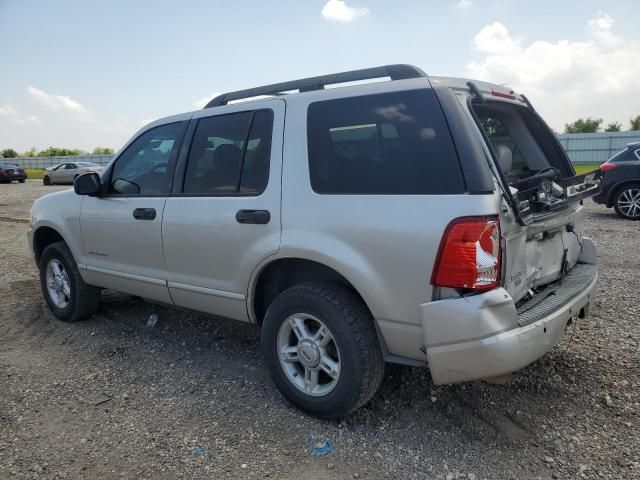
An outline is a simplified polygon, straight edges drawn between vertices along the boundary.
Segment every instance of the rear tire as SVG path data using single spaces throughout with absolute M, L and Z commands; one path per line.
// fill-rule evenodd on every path
M 51 182 L 50 177 L 46 176 L 44 176 L 43 179 L 43 184 L 46 185 L 51 185 Z
M 20 178 L 19 183 L 25 183 L 25 179 L 21 179 Z
M 632 184 L 627 184 L 616 191 L 613 201 L 613 205 L 616 212 L 621 218 L 633 220 L 640 220 L 640 183 L 636 183 Z
M 56 242 L 46 247 L 41 256 L 39 264 L 41 287 L 46 302 L 54 316 L 61 321 L 71 322 L 81 320 L 90 316 L 96 312 L 99 306 L 100 294 L 100 289 L 86 284 L 81 277 L 74 259 L 66 243 L 62 242 Z
M 330 283 L 313 282 L 296 285 L 281 293 L 268 308 L 262 327 L 261 337 L 264 356 L 273 381 L 282 394 L 297 407 L 314 416 L 325 419 L 343 417 L 367 403 L 377 391 L 384 373 L 384 362 L 371 315 L 361 299 L 350 288 Z

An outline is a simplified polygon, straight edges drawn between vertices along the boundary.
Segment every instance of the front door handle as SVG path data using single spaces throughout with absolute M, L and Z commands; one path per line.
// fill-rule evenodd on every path
M 156 210 L 153 208 L 136 208 L 133 212 L 133 216 L 135 219 L 142 220 L 154 220 L 156 217 Z
M 266 210 L 239 210 L 236 214 L 236 219 L 238 223 L 245 224 L 268 224 L 270 220 L 270 212 Z

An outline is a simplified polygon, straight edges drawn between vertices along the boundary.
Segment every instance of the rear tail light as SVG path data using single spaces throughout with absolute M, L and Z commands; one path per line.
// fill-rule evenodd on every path
M 601 164 L 599 168 L 600 171 L 603 172 L 609 171 L 614 169 L 618 166 L 616 164 L 612 163 L 603 163 L 605 164 Z
M 481 290 L 488 290 L 499 286 L 501 265 L 501 249 L 499 223 L 498 219 L 494 217 L 464 217 L 452 221 L 447 227 L 442 239 L 432 277 L 432 284 L 436 286 Z

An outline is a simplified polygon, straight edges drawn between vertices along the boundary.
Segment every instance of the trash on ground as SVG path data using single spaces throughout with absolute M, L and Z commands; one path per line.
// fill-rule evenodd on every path
M 322 441 L 318 442 L 311 447 L 311 453 L 315 456 L 324 456 L 333 453 L 334 449 L 334 445 L 329 439 Z
M 94 406 L 97 406 L 101 404 L 111 400 L 110 396 L 104 393 L 99 393 L 94 396 L 93 400 Z
M 202 447 L 198 447 L 193 450 L 193 455 L 197 457 L 202 457 L 206 455 L 206 451 Z
M 157 314 L 154 313 L 150 315 L 149 316 L 146 323 L 147 328 L 148 327 L 151 328 L 155 327 L 156 324 L 158 320 L 158 318 Z

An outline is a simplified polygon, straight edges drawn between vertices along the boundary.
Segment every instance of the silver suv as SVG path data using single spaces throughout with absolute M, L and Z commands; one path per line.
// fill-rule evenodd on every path
M 221 95 L 201 110 L 160 119 L 139 130 L 102 172 L 80 175 L 72 190 L 47 195 L 33 204 L 29 241 L 40 270 L 42 290 L 52 312 L 59 320 L 78 321 L 98 309 L 101 288 L 120 290 L 157 302 L 197 310 L 259 325 L 266 364 L 277 387 L 293 404 L 318 417 L 342 417 L 366 403 L 378 389 L 386 362 L 429 367 L 435 385 L 479 379 L 498 381 L 541 357 L 558 342 L 569 322 L 588 313 L 597 287 L 596 250 L 591 240 L 583 236 L 583 199 L 599 192 L 601 180 L 593 175 L 578 176 L 551 130 L 524 97 L 503 86 L 454 78 L 430 77 L 411 65 L 393 65 L 275 84 Z

